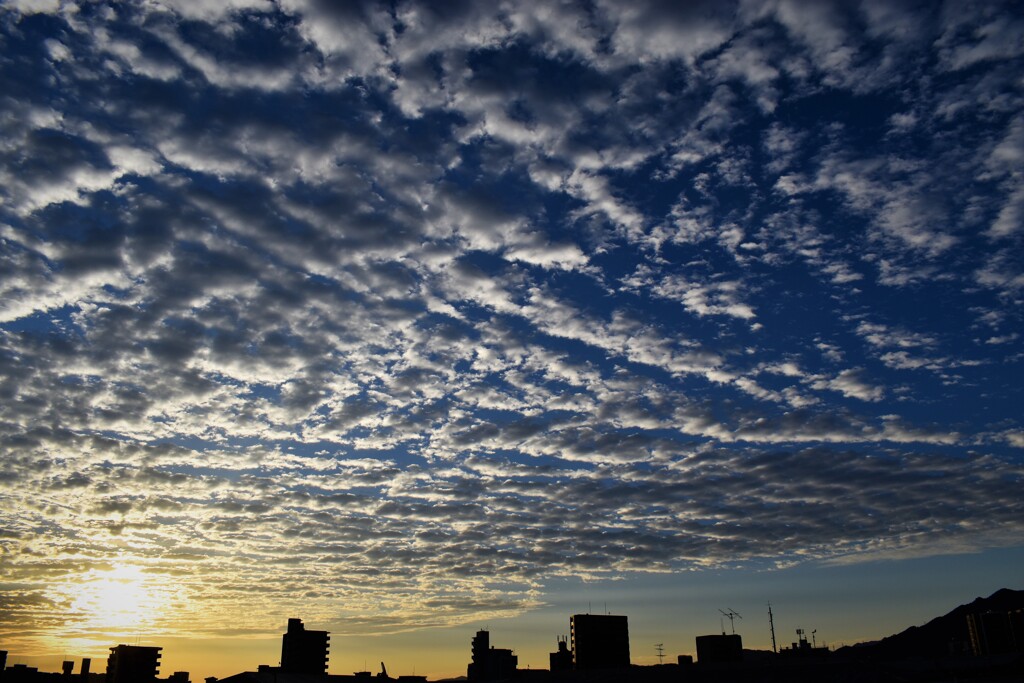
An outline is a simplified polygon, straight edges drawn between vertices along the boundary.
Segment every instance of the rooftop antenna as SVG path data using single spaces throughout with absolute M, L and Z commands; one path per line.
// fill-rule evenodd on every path
M 654 645 L 657 652 L 657 656 L 659 660 L 659 665 L 663 663 L 664 656 L 663 649 L 663 643 L 659 643 Z
M 738 617 L 742 619 L 742 615 L 737 612 L 731 608 L 727 608 L 728 611 L 719 610 L 724 616 L 730 619 L 731 628 L 732 634 L 735 634 L 734 621 L 735 618 Z M 724 627 L 723 629 L 723 636 L 724 634 Z
M 769 619 L 773 649 L 773 653 L 777 653 L 776 638 L 774 629 L 773 616 L 771 607 L 770 602 L 768 603 Z

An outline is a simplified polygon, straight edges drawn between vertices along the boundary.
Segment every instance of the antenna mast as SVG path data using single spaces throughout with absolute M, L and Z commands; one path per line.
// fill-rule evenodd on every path
M 734 622 L 734 618 L 738 617 L 742 619 L 742 616 L 737 612 L 731 608 L 727 608 L 728 611 L 719 610 L 724 616 L 730 619 L 731 628 L 732 634 L 735 634 Z M 724 627 L 723 629 L 723 635 L 724 633 Z
M 657 652 L 657 656 L 659 660 L 659 665 L 663 663 L 664 654 L 663 653 L 663 643 L 659 643 L 654 645 Z
M 773 653 L 777 653 L 776 638 L 774 629 L 773 616 L 771 607 L 770 602 L 768 603 L 769 619 L 773 649 Z

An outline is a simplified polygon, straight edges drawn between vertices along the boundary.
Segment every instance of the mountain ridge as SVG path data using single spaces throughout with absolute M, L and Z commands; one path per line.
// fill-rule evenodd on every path
M 953 654 L 962 654 L 969 651 L 969 641 L 967 615 L 992 611 L 1010 611 L 1024 608 L 1024 590 L 1001 588 L 987 598 L 977 597 L 972 602 L 959 605 L 946 614 L 934 618 L 921 626 L 911 626 L 900 632 L 880 639 L 836 649 L 836 654 L 875 659 L 891 659 L 913 657 L 941 658 Z

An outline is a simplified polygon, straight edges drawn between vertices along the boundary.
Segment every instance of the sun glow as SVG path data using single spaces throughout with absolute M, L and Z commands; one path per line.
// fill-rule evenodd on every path
M 92 570 L 85 574 L 80 582 L 66 587 L 69 604 L 69 626 L 81 636 L 89 640 L 93 637 L 102 638 L 105 643 L 112 638 L 143 635 L 149 632 L 162 617 L 171 601 L 169 587 L 163 584 L 158 576 L 147 573 L 143 567 L 127 564 L 110 570 Z
M 124 566 L 112 570 L 92 572 L 78 588 L 78 594 L 72 604 L 72 610 L 77 613 L 83 613 L 92 617 L 102 617 L 103 624 L 110 628 L 130 627 L 135 626 L 146 620 L 154 590 L 140 568 L 135 566 Z

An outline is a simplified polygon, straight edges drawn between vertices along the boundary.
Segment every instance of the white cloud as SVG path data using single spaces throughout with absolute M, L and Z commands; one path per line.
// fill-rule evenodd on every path
M 615 27 L 613 43 L 616 56 L 627 62 L 642 62 L 646 59 L 680 59 L 690 62 L 725 43 L 733 33 L 734 3 L 696 2 L 682 4 L 647 2 L 624 5 L 613 2 L 603 1 L 598 4 L 600 10 Z
M 944 7 L 945 33 L 938 43 L 943 47 L 942 56 L 946 68 L 957 70 L 964 69 L 983 61 L 999 59 L 1010 59 L 1024 53 L 1024 42 L 1020 39 L 1024 31 L 1024 23 L 1018 18 L 1008 18 L 994 14 L 1000 7 L 996 5 L 981 8 L 980 17 L 976 14 L 962 12 L 955 2 L 947 2 Z
M 852 368 L 843 371 L 833 379 L 815 382 L 813 386 L 819 389 L 829 389 L 840 392 L 845 396 L 866 401 L 880 401 L 885 393 L 884 388 L 871 385 L 862 379 L 863 369 Z
M 740 280 L 710 281 L 703 282 L 690 280 L 680 276 L 670 275 L 654 279 L 648 286 L 653 294 L 682 304 L 685 309 L 699 316 L 712 315 L 725 315 L 746 320 L 755 318 L 754 308 L 742 301 L 741 292 L 744 287 Z
M 12 0 L 7 6 L 11 9 L 25 15 L 44 13 L 56 13 L 60 8 L 61 4 L 60 0 Z
M 1020 532 L 1019 462 L 1003 452 L 1024 443 L 1011 417 L 993 427 L 961 412 L 959 400 L 1006 400 L 995 374 L 1021 358 L 1014 310 L 1024 278 L 1019 263 L 1020 137 L 1014 47 L 988 16 L 948 20 L 937 46 L 928 8 L 750 3 L 349 4 L 239 1 L 227 3 L 148 2 L 85 10 L 19 1 L 0 29 L 9 48 L 0 82 L 0 366 L 0 439 L 10 457 L 1 476 L 12 583 L 48 578 L 45 600 L 65 600 L 80 577 L 126 554 L 153 576 L 179 576 L 180 605 L 200 604 L 211 628 L 267 629 L 302 595 L 304 614 L 337 618 L 339 604 L 357 614 L 346 628 L 376 633 L 514 614 L 538 604 L 543 576 L 610 576 L 625 570 L 669 571 L 755 559 L 781 564 L 877 549 L 981 547 Z M 0 619 L 41 634 L 53 604 L 26 620 Z M 955 388 L 954 400 L 934 393 L 938 380 Z M 59 15 L 29 21 L 33 7 Z M 21 73 L 41 75 L 28 89 Z

